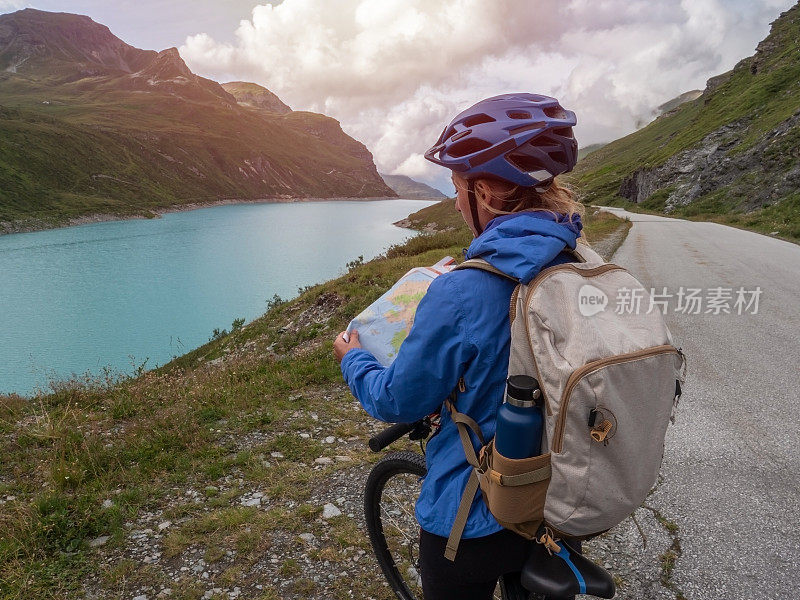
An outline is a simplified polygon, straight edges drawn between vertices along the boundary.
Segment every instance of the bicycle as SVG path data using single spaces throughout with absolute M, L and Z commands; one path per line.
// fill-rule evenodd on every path
M 414 423 L 404 423 L 393 425 L 370 439 L 369 446 L 373 452 L 378 452 L 406 435 L 413 441 L 419 441 L 422 454 L 407 451 L 387 453 L 371 470 L 365 486 L 364 504 L 366 525 L 372 547 L 382 571 L 394 593 L 401 600 L 422 600 L 422 591 L 418 559 L 419 528 L 414 513 L 414 506 L 420 490 L 420 483 L 427 471 L 424 456 L 424 443 L 438 425 L 438 415 L 432 415 Z M 508 577 L 501 577 L 494 598 L 505 600 L 535 600 L 541 597 L 525 590 L 519 582 L 519 574 Z
M 407 451 L 387 453 L 372 469 L 367 479 L 364 497 L 365 521 L 371 544 L 382 571 L 395 595 L 401 600 L 422 600 L 422 589 L 419 568 L 419 529 L 414 512 L 414 505 L 419 494 L 421 481 L 427 471 L 424 457 L 425 442 L 439 425 L 437 413 L 414 423 L 402 423 L 391 426 L 370 439 L 369 448 L 377 453 L 407 434 L 412 441 L 419 441 L 422 454 Z M 561 541 L 561 551 L 556 554 L 545 550 L 540 544 L 532 544 L 531 555 L 522 572 L 509 574 L 499 578 L 494 597 L 498 600 L 542 600 L 555 596 L 571 596 L 574 592 L 574 574 L 578 571 L 582 574 L 580 593 L 589 593 L 604 598 L 614 598 L 615 586 L 610 574 L 581 555 L 579 545 L 574 549 Z

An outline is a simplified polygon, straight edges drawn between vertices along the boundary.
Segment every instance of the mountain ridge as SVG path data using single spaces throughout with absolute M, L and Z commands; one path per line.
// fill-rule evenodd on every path
M 149 216 L 186 206 L 238 200 L 289 200 L 334 197 L 364 198 L 397 196 L 379 177 L 370 152 L 364 145 L 345 134 L 336 120 L 321 114 L 287 110 L 268 111 L 230 93 L 220 84 L 192 73 L 175 47 L 158 52 L 133 48 L 112 34 L 108 28 L 84 16 L 26 9 L 0 17 L 0 222 L 6 231 L 46 228 L 100 215 Z M 262 103 L 268 97 L 285 106 L 271 91 L 258 87 Z
M 404 175 L 393 175 L 378 173 L 389 187 L 390 187 L 401 197 L 412 199 L 445 199 L 447 196 L 435 188 Z

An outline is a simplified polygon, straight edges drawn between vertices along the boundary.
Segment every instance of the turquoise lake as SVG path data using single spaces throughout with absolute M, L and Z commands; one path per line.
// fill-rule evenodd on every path
M 102 374 L 105 367 L 128 373 L 143 363 L 148 370 L 207 342 L 214 328 L 229 329 L 237 317 L 249 321 L 265 313 L 267 301 L 276 294 L 286 299 L 296 296 L 300 287 L 325 281 L 344 273 L 346 263 L 363 254 L 365 261 L 416 234 L 391 224 L 432 202 L 411 200 L 385 200 L 229 205 L 168 214 L 159 219 L 107 222 L 46 231 L 0 236 L 0 322 L 3 326 L 0 347 L 0 393 L 31 394 L 46 387 L 49 381 L 83 373 Z

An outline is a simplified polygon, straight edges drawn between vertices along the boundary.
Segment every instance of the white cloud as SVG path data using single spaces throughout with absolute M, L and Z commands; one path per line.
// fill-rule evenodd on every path
M 13 12 L 26 7 L 28 3 L 23 0 L 0 0 L 0 14 L 6 13 Z
M 346 131 L 365 143 L 373 152 L 380 171 L 402 173 L 445 188 L 449 173 L 424 161 L 422 155 L 455 113 L 484 97 L 510 91 L 531 91 L 555 95 L 579 115 L 576 134 L 582 145 L 616 139 L 650 119 L 653 108 L 689 89 L 702 88 L 707 78 L 731 68 L 740 58 L 753 53 L 756 43 L 766 35 L 769 22 L 792 4 L 792 0 L 627 0 L 492 0 L 337 0 L 285 0 L 280 5 L 255 6 L 250 19 L 241 21 L 234 44 L 219 43 L 204 32 L 188 37 L 180 52 L 193 71 L 219 79 L 235 78 L 255 81 L 271 89 L 293 108 L 320 111 L 339 119 Z

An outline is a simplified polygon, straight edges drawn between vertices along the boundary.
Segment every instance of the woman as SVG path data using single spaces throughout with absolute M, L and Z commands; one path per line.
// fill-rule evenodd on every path
M 565 248 L 574 248 L 580 235 L 582 206 L 555 178 L 573 168 L 578 148 L 571 129 L 577 122 L 574 113 L 564 110 L 554 98 L 530 94 L 507 94 L 483 100 L 455 117 L 425 158 L 452 170 L 457 194 L 456 207 L 476 237 L 465 254 L 467 258 L 481 258 L 526 284 L 543 268 L 572 260 Z M 355 330 L 347 343 L 340 333 L 333 348 L 349 388 L 371 416 L 387 422 L 412 422 L 436 411 L 458 385 L 458 409 L 476 420 L 488 440 L 495 434 L 495 413 L 503 400 L 510 345 L 509 302 L 515 283 L 485 271 L 466 269 L 442 275 L 434 281 L 417 309 L 414 325 L 391 366 L 384 369 L 371 354 L 361 348 Z M 479 493 L 475 496 L 455 562 L 444 559 L 445 542 L 454 522 L 459 502 L 471 471 L 449 413 L 443 409 L 440 432 L 428 442 L 426 457 L 428 470 L 415 511 L 421 527 L 420 568 L 425 599 L 490 599 L 500 574 L 521 570 L 530 542 L 500 526 L 490 514 Z

